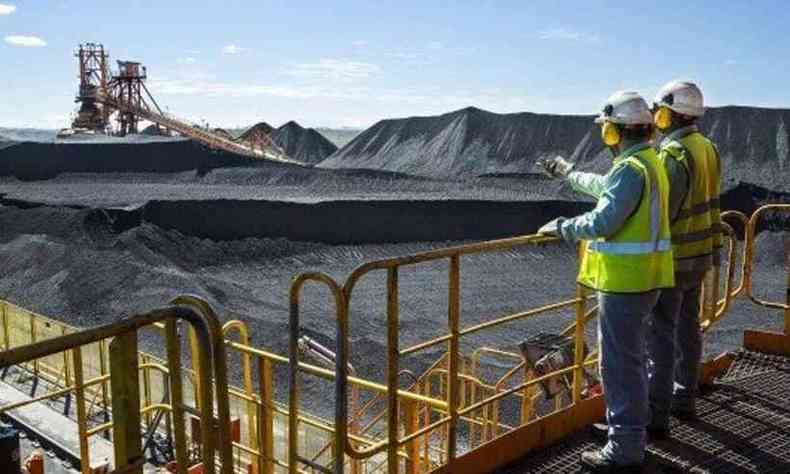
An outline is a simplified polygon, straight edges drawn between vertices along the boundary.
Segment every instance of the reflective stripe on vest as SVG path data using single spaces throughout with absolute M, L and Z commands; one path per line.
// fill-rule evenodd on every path
M 633 255 L 667 251 L 671 249 L 671 242 L 668 240 L 657 240 L 659 241 L 643 242 L 643 243 L 594 241 L 589 243 L 588 250 L 610 254 Z
M 707 213 L 711 211 L 711 209 L 720 209 L 720 203 L 718 198 L 715 198 L 708 201 L 695 205 L 690 208 L 680 209 L 677 215 L 676 220 L 680 220 L 698 215 Z

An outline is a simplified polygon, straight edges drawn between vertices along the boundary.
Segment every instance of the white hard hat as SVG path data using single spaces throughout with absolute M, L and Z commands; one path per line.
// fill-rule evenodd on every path
M 666 84 L 660 89 L 655 98 L 654 103 L 659 106 L 665 106 L 678 113 L 694 117 L 701 117 L 704 113 L 704 105 L 702 92 L 694 82 L 676 80 Z
M 602 123 L 606 121 L 618 124 L 627 125 L 648 125 L 653 123 L 653 118 L 648 105 L 644 98 L 636 92 L 628 91 L 617 91 L 608 98 L 600 115 L 595 119 L 595 123 Z

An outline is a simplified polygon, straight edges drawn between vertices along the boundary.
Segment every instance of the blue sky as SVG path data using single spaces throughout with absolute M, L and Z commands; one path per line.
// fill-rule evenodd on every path
M 402 1 L 384 2 L 346 1 L 301 2 L 239 1 L 74 1 L 0 0 L 0 126 L 39 126 L 53 128 L 66 126 L 74 106 L 77 66 L 72 52 L 80 42 L 103 42 L 113 59 L 139 60 L 149 67 L 149 88 L 160 103 L 176 115 L 221 126 L 247 125 L 264 119 L 276 126 L 292 118 L 307 126 L 367 126 L 383 118 L 442 113 L 470 105 L 497 112 L 595 113 L 609 93 L 620 88 L 635 89 L 651 97 L 663 82 L 677 77 L 698 80 L 710 105 L 739 104 L 790 108 L 790 44 L 788 3 L 779 1 L 616 2 L 598 1 Z

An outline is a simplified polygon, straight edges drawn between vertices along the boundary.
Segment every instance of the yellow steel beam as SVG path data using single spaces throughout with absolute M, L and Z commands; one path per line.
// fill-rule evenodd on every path
M 131 465 L 135 465 L 143 456 L 140 427 L 140 411 L 137 336 L 136 332 L 129 332 L 116 337 L 110 345 L 110 355 L 113 422 L 113 442 L 116 468 L 124 468 Z M 142 465 L 131 470 L 129 474 L 143 474 Z
M 399 436 L 400 423 L 398 410 L 399 406 L 398 399 L 399 347 L 399 301 L 398 268 L 389 268 L 387 279 L 387 336 L 388 344 L 387 363 L 388 394 L 387 418 L 388 436 L 389 440 L 396 440 Z M 387 448 L 388 474 L 399 474 L 398 444 L 390 442 Z M 343 334 L 347 338 L 349 334 Z
M 448 377 L 448 401 L 449 417 L 447 446 L 448 462 L 450 462 L 456 457 L 459 410 L 459 363 L 460 323 L 460 257 L 456 255 L 450 258 L 448 290 L 448 327 L 451 337 L 449 342 Z
M 575 325 L 574 342 L 574 363 L 576 367 L 573 373 L 572 398 L 574 404 L 581 402 L 581 395 L 584 378 L 584 369 L 583 364 L 585 356 L 584 354 L 585 338 L 585 315 L 586 311 L 585 304 L 585 291 L 581 284 L 577 284 L 577 299 Z
M 183 384 L 181 364 L 181 343 L 177 321 L 169 319 L 166 323 L 166 330 L 167 357 L 170 373 L 168 378 L 170 385 L 170 401 L 172 408 L 173 435 L 175 446 L 175 453 L 177 469 L 176 474 L 187 474 L 188 455 L 187 450 L 183 393 Z
M 261 402 L 260 409 L 260 413 L 258 417 L 258 435 L 261 457 L 259 464 L 259 474 L 274 474 L 274 414 L 273 407 L 274 403 L 273 382 L 273 373 L 271 361 L 264 358 L 259 358 L 259 373 L 260 395 Z
M 257 408 L 255 404 L 250 402 L 246 408 L 246 419 L 248 430 L 248 440 L 249 446 L 253 449 L 258 449 L 258 433 L 256 417 Z M 254 393 L 252 369 L 252 356 L 248 353 L 241 353 L 243 380 L 245 393 L 252 398 Z M 232 320 L 225 323 L 222 328 L 223 337 L 227 337 L 231 331 L 237 331 L 239 334 L 239 339 L 242 344 L 250 346 L 250 338 L 248 329 L 245 323 L 239 320 Z M 258 473 L 258 458 L 253 456 L 252 463 L 252 471 Z
M 90 455 L 87 434 L 87 416 L 85 402 L 85 389 L 83 373 L 83 366 L 82 351 L 80 347 L 77 347 L 72 350 L 72 358 L 74 365 L 75 398 L 79 437 L 79 443 L 82 474 L 92 474 L 92 467 L 90 461 Z

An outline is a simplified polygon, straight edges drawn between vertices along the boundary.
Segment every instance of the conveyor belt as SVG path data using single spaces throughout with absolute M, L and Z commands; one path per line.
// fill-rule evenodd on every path
M 790 358 L 743 351 L 736 354 L 736 361 L 724 376 L 718 379 L 714 386 L 704 392 L 698 402 L 699 421 L 684 424 L 673 418 L 671 439 L 650 444 L 645 473 L 790 473 L 790 375 Z M 555 446 L 529 455 L 519 462 L 497 473 L 502 474 L 545 473 L 576 473 L 585 472 L 579 462 L 579 456 L 582 451 L 602 445 L 603 441 L 586 430 Z

